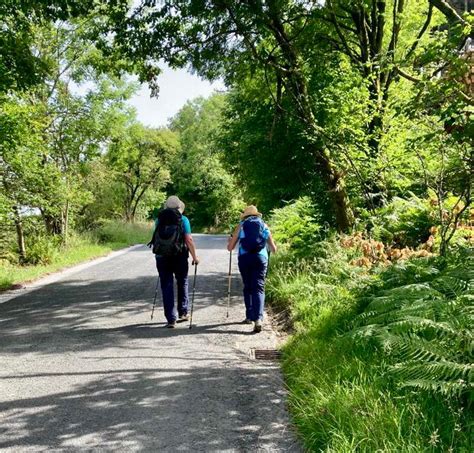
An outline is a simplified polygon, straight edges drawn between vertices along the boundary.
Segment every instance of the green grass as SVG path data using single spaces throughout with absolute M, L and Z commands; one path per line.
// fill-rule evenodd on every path
M 459 398 L 411 388 L 402 388 L 389 371 L 395 360 L 382 349 L 371 343 L 357 342 L 350 334 L 354 317 L 365 308 L 366 295 L 400 285 L 399 276 L 400 270 L 390 269 L 368 273 L 348 264 L 350 257 L 333 241 L 327 241 L 316 259 L 297 259 L 289 253 L 274 258 L 267 286 L 269 299 L 279 310 L 286 309 L 292 318 L 295 331 L 283 349 L 283 370 L 288 387 L 290 411 L 305 448 L 309 451 L 338 452 L 446 452 L 450 451 L 467 452 L 472 444 L 472 417 L 469 413 L 469 402 Z M 408 280 L 416 274 L 412 267 L 404 271 Z
M 120 222 L 107 222 L 99 229 L 90 234 L 72 237 L 69 242 L 68 246 L 60 249 L 55 253 L 48 264 L 28 265 L 23 266 L 4 263 L 0 269 L 0 290 L 6 290 L 14 285 L 31 281 L 46 275 L 82 262 L 106 255 L 113 251 L 132 245 L 147 243 L 151 235 L 152 225 L 143 223 L 128 224 Z

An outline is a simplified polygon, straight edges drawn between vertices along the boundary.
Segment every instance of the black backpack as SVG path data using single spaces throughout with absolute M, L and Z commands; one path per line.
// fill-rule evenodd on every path
M 152 245 L 152 250 L 154 254 L 162 256 L 174 256 L 182 254 L 187 250 L 184 239 L 184 230 L 182 216 L 182 214 L 176 209 L 165 208 L 158 215 L 158 224 L 155 230 L 151 241 Z
M 242 228 L 244 233 L 244 237 L 240 241 L 241 246 L 246 252 L 253 253 L 258 253 L 265 248 L 266 244 L 266 240 L 264 236 L 265 225 L 263 221 L 260 217 L 255 216 L 251 216 L 246 219 L 242 224 Z

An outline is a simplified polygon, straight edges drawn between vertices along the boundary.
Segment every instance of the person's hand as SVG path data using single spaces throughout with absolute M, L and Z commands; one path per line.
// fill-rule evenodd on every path
M 199 257 L 195 257 L 194 259 L 193 257 L 192 264 L 193 265 L 198 265 L 200 261 Z

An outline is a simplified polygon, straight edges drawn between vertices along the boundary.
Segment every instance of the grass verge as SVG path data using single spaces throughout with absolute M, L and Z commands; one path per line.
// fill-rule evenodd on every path
M 354 326 L 354 319 L 366 309 L 369 300 L 385 298 L 394 288 L 400 301 L 408 301 L 413 306 L 432 303 L 431 299 L 409 301 L 411 287 L 418 281 L 427 286 L 453 269 L 460 275 L 459 266 L 463 267 L 467 273 L 469 269 L 463 261 L 444 263 L 440 268 L 434 260 L 414 260 L 411 265 L 365 271 L 349 264 L 351 257 L 334 242 L 326 241 L 316 258 L 296 258 L 289 253 L 274 258 L 267 286 L 269 299 L 280 310 L 287 310 L 292 318 L 295 331 L 283 350 L 283 370 L 289 390 L 289 403 L 292 417 L 307 451 L 340 452 L 469 452 L 473 442 L 472 391 L 456 394 L 444 394 L 438 391 L 426 391 L 404 385 L 392 372 L 400 360 L 401 351 L 388 351 L 373 340 L 358 342 L 350 333 Z M 431 325 L 427 331 L 408 332 L 407 339 L 418 335 L 435 350 L 441 351 L 449 339 L 443 332 L 439 337 Z M 454 305 L 456 301 L 471 297 L 469 285 L 461 287 L 449 277 L 444 279 L 451 287 L 446 290 L 446 304 Z M 421 355 L 416 361 L 416 367 L 423 364 Z M 439 269 L 435 272 L 425 272 L 429 269 Z M 400 312 L 397 306 L 392 312 Z M 432 316 L 440 316 L 436 310 Z
M 21 265 L 3 264 L 0 268 L 0 290 L 6 290 L 15 285 L 34 280 L 46 275 L 80 263 L 92 259 L 107 255 L 111 252 L 131 245 L 147 243 L 151 237 L 151 224 L 142 223 L 128 224 L 120 222 L 106 222 L 103 226 L 91 233 L 72 237 L 66 247 L 62 247 L 50 257 L 49 262 L 41 264 L 20 266 Z

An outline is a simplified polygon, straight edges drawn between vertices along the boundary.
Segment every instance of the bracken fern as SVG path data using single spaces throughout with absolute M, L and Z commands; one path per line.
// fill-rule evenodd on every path
M 389 357 L 387 370 L 400 386 L 439 393 L 450 396 L 461 396 L 471 399 L 474 386 L 474 368 L 473 361 L 474 339 L 473 331 L 474 321 L 474 256 L 472 251 L 464 254 L 456 266 L 444 266 L 442 261 L 431 263 L 419 260 L 390 269 L 390 277 L 381 287 L 375 288 L 363 302 L 365 308 L 360 315 L 355 318 L 350 335 L 360 343 L 373 342 Z

